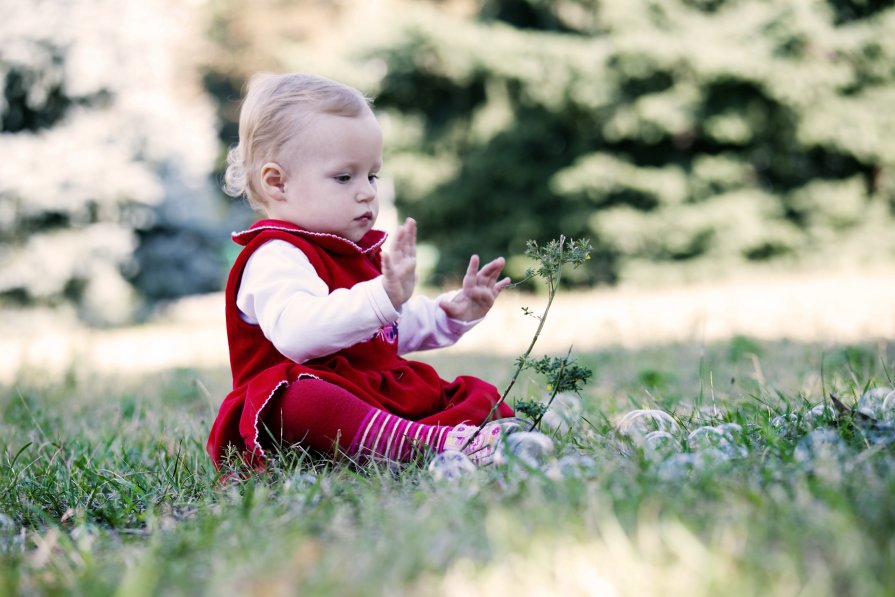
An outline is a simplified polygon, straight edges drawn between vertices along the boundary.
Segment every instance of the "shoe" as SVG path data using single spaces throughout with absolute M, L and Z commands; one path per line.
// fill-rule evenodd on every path
M 522 431 L 527 431 L 531 426 L 531 421 L 526 420 L 518 417 L 508 417 L 491 421 L 484 426 L 483 431 L 491 426 L 496 426 L 500 428 L 503 433 L 507 435 Z
M 487 424 L 479 431 L 477 426 L 461 424 L 456 426 L 446 435 L 443 451 L 453 450 L 461 452 L 467 456 L 472 462 L 478 466 L 488 465 L 494 462 L 495 457 L 499 452 L 506 432 L 495 421 Z

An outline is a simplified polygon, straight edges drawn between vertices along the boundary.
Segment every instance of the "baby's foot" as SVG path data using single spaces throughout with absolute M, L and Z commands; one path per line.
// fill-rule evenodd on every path
M 444 450 L 455 450 L 463 453 L 475 464 L 480 466 L 491 464 L 500 456 L 505 432 L 498 424 L 497 420 L 484 426 L 480 432 L 476 434 L 477 427 L 475 426 L 461 424 L 456 426 L 447 434 L 444 445 Z
M 530 426 L 530 422 L 517 417 L 509 417 L 505 418 L 497 419 L 486 424 L 485 428 L 492 426 L 496 426 L 500 428 L 504 435 L 513 434 L 520 431 L 526 431 Z

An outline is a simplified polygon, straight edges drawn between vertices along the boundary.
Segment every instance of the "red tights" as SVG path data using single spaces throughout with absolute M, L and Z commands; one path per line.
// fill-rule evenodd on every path
M 332 455 L 337 451 L 362 460 L 374 457 L 400 462 L 408 462 L 414 457 L 414 449 L 426 447 L 437 452 L 443 451 L 446 435 L 453 427 L 425 425 L 401 418 L 371 406 L 339 386 L 315 378 L 305 378 L 292 383 L 265 407 L 261 435 L 271 437 L 281 444 L 290 445 L 298 444 Z

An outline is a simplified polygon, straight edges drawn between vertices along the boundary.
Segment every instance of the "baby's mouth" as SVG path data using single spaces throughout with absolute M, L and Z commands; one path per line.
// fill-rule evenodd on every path
M 356 220 L 363 221 L 372 221 L 373 217 L 373 213 L 371 212 L 367 212 L 357 218 L 356 219 Z

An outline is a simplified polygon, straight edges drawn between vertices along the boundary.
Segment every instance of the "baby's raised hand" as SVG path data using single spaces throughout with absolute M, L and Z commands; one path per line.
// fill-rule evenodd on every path
M 407 218 L 403 225 L 399 227 L 395 236 L 395 242 L 391 252 L 382 254 L 382 265 L 385 290 L 395 308 L 400 308 L 412 295 L 417 281 L 416 262 L 416 222 L 411 218 Z
M 499 293 L 511 283 L 510 278 L 506 277 L 498 281 L 498 277 L 505 264 L 504 258 L 500 257 L 488 263 L 479 270 L 479 259 L 478 255 L 473 255 L 463 280 L 463 288 L 449 300 L 440 301 L 440 306 L 450 318 L 466 321 L 473 321 L 484 317 L 493 305 Z

